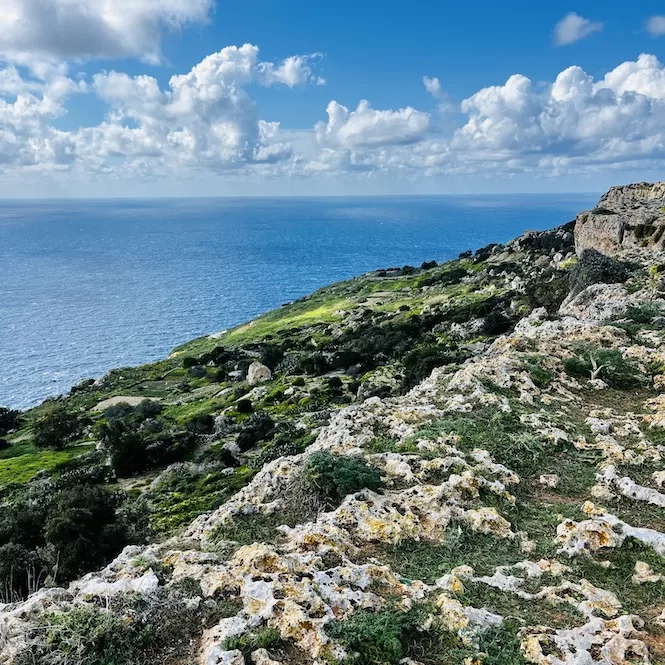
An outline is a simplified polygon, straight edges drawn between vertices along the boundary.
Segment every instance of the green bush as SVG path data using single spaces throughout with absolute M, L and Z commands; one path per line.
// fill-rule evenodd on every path
M 577 294 L 593 284 L 602 283 L 608 284 L 625 282 L 629 275 L 628 269 L 626 264 L 614 258 L 605 255 L 593 249 L 585 249 L 577 264 L 573 268 L 570 275 L 571 285 L 570 289 L 573 294 Z
M 183 460 L 196 444 L 197 434 L 193 431 L 170 431 L 168 422 L 156 417 L 162 410 L 163 406 L 149 400 L 145 400 L 135 407 L 124 404 L 116 405 L 105 412 L 105 420 L 98 425 L 97 433 L 104 448 L 109 455 L 113 469 L 119 477 L 128 477 L 142 473 L 152 468 Z M 211 422 L 202 425 L 210 427 Z
M 463 360 L 464 356 L 447 346 L 432 345 L 415 348 L 404 356 L 402 362 L 404 369 L 402 375 L 401 389 L 405 391 L 410 389 L 421 382 L 429 376 L 435 368 Z
M 3 436 L 12 430 L 17 429 L 22 423 L 22 415 L 20 411 L 15 410 L 5 407 L 0 407 L 0 436 Z
M 261 441 L 271 439 L 275 432 L 275 423 L 266 413 L 256 413 L 251 416 L 243 425 L 237 437 L 236 442 L 242 452 L 244 452 L 252 448 Z
M 81 436 L 82 430 L 82 422 L 78 415 L 71 412 L 62 404 L 55 404 L 47 407 L 44 411 L 32 424 L 35 445 L 41 448 L 49 447 L 60 450 Z
M 85 605 L 62 612 L 49 612 L 42 617 L 30 636 L 30 646 L 15 659 L 15 665 L 145 665 L 187 663 L 195 661 L 194 645 L 211 618 L 201 606 L 196 607 L 187 602 L 187 596 L 177 589 L 161 589 L 149 597 L 131 596 L 105 602 L 105 608 L 94 605 Z
M 110 560 L 127 542 L 126 526 L 118 520 L 116 511 L 120 502 L 120 497 L 111 493 L 100 487 L 83 486 L 72 488 L 57 495 L 51 504 L 44 531 L 45 541 L 53 553 L 51 558 L 57 562 L 58 578 L 65 580 L 73 579 L 83 573 L 101 566 Z
M 573 356 L 564 360 L 564 370 L 571 376 L 590 379 L 595 378 L 601 379 L 611 387 L 621 390 L 626 390 L 645 386 L 650 381 L 639 369 L 636 365 L 629 361 L 625 360 L 619 351 L 611 349 L 604 349 L 587 345 L 575 347 Z
M 380 473 L 376 468 L 371 466 L 361 458 L 348 456 L 336 455 L 326 452 L 319 452 L 313 454 L 306 462 L 303 473 L 303 480 L 305 484 L 323 497 L 332 501 L 342 500 L 348 495 L 363 489 L 377 490 L 383 486 Z
M 127 503 L 123 494 L 109 492 L 102 487 L 83 484 L 62 486 L 54 482 L 44 482 L 21 490 L 0 514 L 0 594 L 24 596 L 42 584 L 49 574 L 59 583 L 67 582 L 81 574 L 104 565 L 126 545 L 144 542 L 148 533 L 144 507 L 138 502 Z

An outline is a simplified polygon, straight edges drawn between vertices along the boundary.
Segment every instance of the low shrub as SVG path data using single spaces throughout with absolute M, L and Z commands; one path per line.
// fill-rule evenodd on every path
M 410 389 L 428 377 L 435 368 L 460 361 L 464 359 L 449 346 L 431 345 L 416 348 L 406 354 L 403 359 L 402 388 L 405 391 Z
M 105 412 L 105 420 L 98 425 L 97 432 L 103 447 L 109 455 L 113 469 L 119 477 L 128 477 L 142 473 L 152 468 L 183 460 L 196 444 L 197 435 L 192 431 L 171 431 L 167 422 L 155 416 L 163 410 L 160 404 L 146 400 L 134 407 L 122 403 Z
M 570 277 L 571 281 L 570 290 L 575 295 L 593 284 L 602 283 L 608 284 L 625 282 L 628 278 L 629 274 L 627 267 L 623 262 L 603 254 L 593 249 L 586 249 L 582 254 L 578 262 L 573 268 Z
M 303 481 L 307 487 L 311 488 L 324 498 L 331 501 L 341 501 L 348 495 L 363 489 L 378 490 L 383 486 L 380 473 L 375 467 L 369 465 L 366 461 L 359 457 L 336 455 L 326 452 L 318 452 L 309 457 L 303 471 Z
M 248 414 L 252 413 L 253 409 L 252 402 L 248 399 L 239 399 L 236 404 L 236 410 L 241 414 Z
M 240 650 L 245 658 L 249 658 L 251 653 L 259 649 L 274 649 L 280 646 L 282 642 L 279 631 L 273 628 L 265 627 L 246 634 L 232 637 L 226 639 L 223 644 L 225 650 Z
M 546 368 L 543 362 L 543 359 L 538 356 L 531 356 L 524 359 L 524 367 L 529 374 L 533 382 L 538 388 L 543 389 L 547 387 L 550 384 L 554 377 L 554 372 Z
M 20 427 L 23 419 L 20 411 L 15 410 L 5 407 L 0 407 L 0 436 L 5 435 L 11 431 Z
M 55 404 L 47 407 L 41 415 L 36 418 L 32 425 L 35 445 L 41 448 L 49 447 L 60 450 L 80 437 L 83 424 L 79 416 L 71 412 L 63 404 Z
M 249 450 L 260 442 L 272 438 L 275 432 L 275 423 L 266 413 L 256 413 L 251 416 L 241 427 L 240 431 L 237 436 L 236 442 L 242 452 Z

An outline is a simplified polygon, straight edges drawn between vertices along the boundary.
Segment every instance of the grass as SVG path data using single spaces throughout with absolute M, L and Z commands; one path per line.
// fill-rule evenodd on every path
M 661 610 L 665 600 L 665 582 L 649 583 L 637 585 L 631 581 L 636 561 L 647 562 L 657 573 L 665 573 L 665 566 L 662 558 L 650 547 L 629 537 L 620 548 L 603 550 L 599 558 L 610 562 L 611 566 L 607 568 L 599 565 L 593 558 L 580 556 L 566 563 L 572 567 L 575 575 L 588 580 L 595 585 L 609 590 L 616 594 L 623 607 L 622 612 L 640 614 L 646 620 L 651 619 Z
M 441 544 L 425 541 L 404 541 L 394 546 L 385 546 L 378 549 L 376 556 L 387 563 L 396 571 L 407 579 L 418 580 L 431 584 L 457 566 L 462 565 L 471 565 L 478 575 L 491 574 L 497 566 L 517 563 L 522 557 L 519 542 L 507 539 L 500 539 L 488 534 L 481 534 L 461 525 L 449 527 L 446 541 Z
M 0 487 L 14 483 L 26 483 L 39 473 L 43 471 L 50 471 L 54 469 L 60 464 L 85 454 L 95 447 L 91 445 L 80 445 L 67 448 L 61 451 L 45 450 L 39 450 L 35 448 L 33 452 L 26 452 L 17 456 L 0 459 Z M 30 449 L 26 446 L 25 450 Z
M 565 602 L 553 604 L 543 600 L 525 600 L 512 593 L 502 591 L 494 587 L 482 583 L 464 582 L 464 591 L 460 596 L 460 600 L 476 608 L 483 608 L 502 616 L 508 616 L 518 619 L 520 623 L 527 625 L 544 625 L 556 628 L 569 628 L 585 623 L 585 617 L 572 606 Z
M 155 532 L 162 534 L 169 534 L 191 521 L 199 515 L 216 509 L 250 481 L 257 471 L 248 467 L 240 467 L 228 475 L 217 472 L 206 472 L 192 476 L 180 475 L 152 490 L 149 496 L 152 508 L 151 513 L 151 525 Z

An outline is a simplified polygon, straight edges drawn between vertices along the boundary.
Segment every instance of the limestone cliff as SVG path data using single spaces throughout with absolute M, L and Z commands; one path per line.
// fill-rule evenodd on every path
M 665 183 L 642 183 L 613 187 L 601 198 L 598 204 L 593 210 L 584 212 L 577 216 L 575 228 L 576 253 L 580 254 L 586 249 L 594 249 L 607 254 L 614 254 L 622 249 L 640 247 L 663 249 L 665 239 Z

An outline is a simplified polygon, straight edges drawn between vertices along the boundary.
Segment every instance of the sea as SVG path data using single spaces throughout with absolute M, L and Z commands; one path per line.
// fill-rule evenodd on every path
M 232 327 L 322 286 L 376 269 L 446 260 L 492 242 L 504 242 L 529 229 L 547 229 L 573 220 L 577 212 L 592 207 L 599 195 L 592 194 L 383 197 L 27 201 L 0 201 L 0 405 L 24 409 L 65 391 L 81 379 L 99 377 L 112 368 L 139 364 L 165 357 L 178 343 Z

